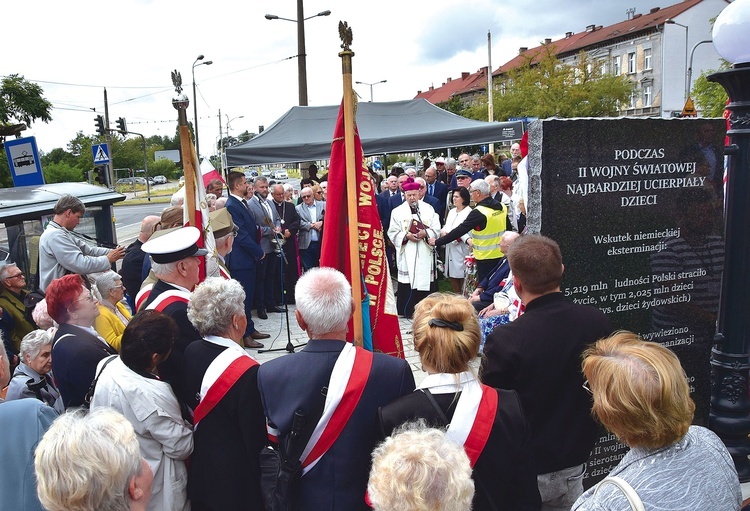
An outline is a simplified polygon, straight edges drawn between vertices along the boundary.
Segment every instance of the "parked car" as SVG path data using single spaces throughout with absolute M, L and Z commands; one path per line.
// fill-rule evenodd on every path
M 272 177 L 275 179 L 280 179 L 278 180 L 284 179 L 288 179 L 288 174 L 286 170 L 284 169 L 279 169 L 272 173 Z
M 266 177 L 271 177 L 271 171 L 267 168 L 263 167 L 261 171 L 262 175 Z
M 253 170 L 247 170 L 243 172 L 247 180 L 251 180 L 255 178 L 259 175 L 257 171 Z
M 163 175 L 156 175 L 158 176 L 154 176 L 153 179 L 154 184 L 165 184 L 168 182 L 166 177 Z
M 116 184 L 121 185 L 133 185 L 133 184 L 146 186 L 146 179 L 141 177 L 128 177 L 126 178 L 121 178 L 116 181 Z

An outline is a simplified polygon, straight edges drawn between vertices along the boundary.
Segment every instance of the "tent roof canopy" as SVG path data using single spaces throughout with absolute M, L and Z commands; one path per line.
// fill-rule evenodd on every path
M 360 102 L 357 107 L 356 119 L 365 155 L 390 154 L 461 146 L 520 139 L 522 135 L 522 122 L 483 122 L 465 118 L 439 108 L 422 99 L 402 101 L 374 103 L 370 102 Z M 231 166 L 323 160 L 329 158 L 335 125 L 339 110 L 339 105 L 312 107 L 293 107 L 267 129 L 249 141 L 226 149 L 227 164 Z

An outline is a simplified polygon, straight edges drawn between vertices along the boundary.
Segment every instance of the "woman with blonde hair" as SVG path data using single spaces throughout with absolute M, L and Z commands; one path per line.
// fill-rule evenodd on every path
M 426 427 L 422 420 L 399 428 L 373 451 L 372 464 L 368 486 L 368 496 L 374 511 L 470 511 L 475 488 L 471 478 L 472 471 L 468 457 L 461 446 L 447 440 L 444 431 Z
M 529 442 L 529 426 L 516 391 L 495 389 L 481 384 L 468 364 L 477 356 L 480 343 L 480 333 L 475 310 L 466 299 L 452 294 L 433 293 L 419 303 L 414 311 L 414 348 L 419 353 L 423 370 L 429 374 L 414 392 L 380 409 L 378 415 L 382 436 L 387 437 L 401 424 L 423 418 L 429 426 L 447 428 L 447 438 L 464 447 L 471 463 L 476 490 L 472 509 L 479 511 L 498 509 L 539 510 L 541 505 Z
M 633 491 L 646 509 L 673 510 L 718 510 L 741 509 L 741 491 L 737 473 L 732 460 L 724 445 L 714 433 L 700 426 L 691 426 L 695 405 L 691 398 L 686 376 L 676 355 L 657 343 L 643 341 L 636 333 L 619 331 L 593 344 L 584 352 L 582 368 L 587 381 L 584 386 L 593 397 L 592 413 L 610 431 L 631 449 L 603 482 L 583 494 L 573 506 L 572 511 L 631 508 L 625 492 Z

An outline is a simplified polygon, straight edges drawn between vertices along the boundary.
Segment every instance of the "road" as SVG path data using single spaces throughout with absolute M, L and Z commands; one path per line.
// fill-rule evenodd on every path
M 149 215 L 160 215 L 162 210 L 170 204 L 159 203 L 157 204 L 144 204 L 128 206 L 126 205 L 114 205 L 115 226 L 118 243 L 123 246 L 127 246 L 136 239 L 140 230 L 140 225 L 143 218 Z

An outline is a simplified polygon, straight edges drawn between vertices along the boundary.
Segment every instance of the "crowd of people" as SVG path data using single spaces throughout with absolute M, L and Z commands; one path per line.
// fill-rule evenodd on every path
M 0 481 L 1 499 L 19 510 L 228 510 L 267 509 L 282 496 L 296 510 L 458 511 L 627 509 L 633 494 L 649 509 L 739 509 L 742 500 L 737 473 L 723 443 L 708 429 L 691 425 L 694 409 L 684 371 L 674 353 L 631 332 L 615 331 L 599 308 L 568 302 L 562 294 L 563 256 L 555 240 L 524 232 L 523 199 L 513 194 L 513 163 L 464 154 L 458 160 L 439 158 L 416 174 L 393 172 L 377 200 L 397 272 L 399 313 L 413 319 L 414 347 L 426 376 L 417 386 L 411 366 L 403 359 L 369 351 L 345 341 L 353 307 L 351 286 L 339 270 L 318 266 L 325 210 L 325 179 L 304 182 L 296 205 L 292 192 L 259 176 L 250 185 L 243 173 L 229 172 L 227 199 L 210 213 L 217 254 L 201 282 L 199 230 L 183 226 L 179 204 L 143 221 L 138 239 L 127 250 L 86 248 L 70 233 L 86 210 L 75 197 L 62 197 L 39 245 L 44 299 L 29 307 L 23 273 L 12 262 L 0 267 L 0 306 L 7 317 L 0 347 L 0 387 L 6 390 L 0 408 L 0 455 L 17 471 Z M 303 350 L 259 364 L 246 349 L 261 346 L 252 318 L 276 312 L 293 299 L 295 320 L 310 338 Z M 585 464 L 598 437 L 599 422 L 631 449 L 607 479 L 584 493 Z M 469 291 L 464 283 L 469 252 L 476 259 L 477 285 Z M 453 293 L 435 292 L 440 256 Z M 112 262 L 125 258 L 119 275 L 110 269 Z M 471 367 L 480 355 L 479 372 Z

